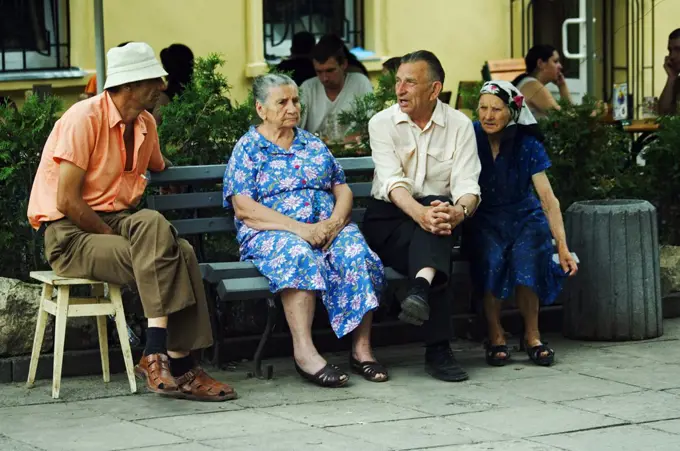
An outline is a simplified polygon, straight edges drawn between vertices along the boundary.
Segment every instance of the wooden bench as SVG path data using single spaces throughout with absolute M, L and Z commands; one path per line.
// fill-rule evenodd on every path
M 254 356 L 254 375 L 259 378 L 263 377 L 262 358 L 265 345 L 272 332 L 277 311 L 275 297 L 269 290 L 268 282 L 251 262 L 205 262 L 201 236 L 208 234 L 235 232 L 233 213 L 228 213 L 223 210 L 206 215 L 201 214 L 208 209 L 222 209 L 222 192 L 221 187 L 226 165 L 172 167 L 163 172 L 150 174 L 150 185 L 155 186 L 173 185 L 192 186 L 195 192 L 203 187 L 209 191 L 175 194 L 151 195 L 146 198 L 147 207 L 166 214 L 172 211 L 183 216 L 179 219 L 170 219 L 180 236 L 193 237 L 193 243 L 197 248 L 197 254 L 208 293 L 213 293 L 208 302 L 227 302 L 249 300 L 266 300 L 268 308 L 267 322 Z M 373 176 L 374 166 L 371 157 L 338 158 L 348 178 L 356 176 Z M 357 202 L 370 198 L 371 182 L 350 182 L 349 186 L 354 194 L 355 207 L 352 211 L 352 220 L 361 226 L 366 208 L 357 207 Z M 468 274 L 468 264 L 462 257 L 460 250 L 457 246 L 452 252 L 452 274 Z M 222 327 L 217 318 L 213 318 L 215 347 L 214 358 L 219 364 L 219 347 L 222 341 L 223 333 Z M 387 281 L 402 280 L 406 278 L 390 268 L 386 268 Z M 266 372 L 266 379 L 272 378 L 273 368 L 269 365 Z M 215 306 L 211 305 L 211 311 L 215 312 Z
M 510 59 L 490 60 L 485 63 L 482 70 L 482 77 L 484 81 L 499 80 L 511 81 L 526 71 L 526 65 L 524 59 L 520 58 L 516 58 L 514 59 Z

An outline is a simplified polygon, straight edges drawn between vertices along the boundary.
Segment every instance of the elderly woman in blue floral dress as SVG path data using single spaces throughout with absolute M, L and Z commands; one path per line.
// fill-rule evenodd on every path
M 541 341 L 538 325 L 539 304 L 552 304 L 559 293 L 565 276 L 575 274 L 578 268 L 575 259 L 568 249 L 560 206 L 545 172 L 552 165 L 542 144 L 542 136 L 522 94 L 508 81 L 489 81 L 482 86 L 478 107 L 479 121 L 474 124 L 480 161 L 482 165 L 479 181 L 483 199 L 473 217 L 465 223 L 463 245 L 468 251 L 471 261 L 471 275 L 477 292 L 482 293 L 489 334 L 486 355 L 487 363 L 494 366 L 503 366 L 510 357 L 500 320 L 501 301 L 514 295 L 524 320 L 527 352 L 531 360 L 538 365 L 548 366 L 553 364 L 555 352 Z M 556 240 L 558 260 L 553 262 L 554 248 L 552 238 Z
M 338 338 L 353 333 L 353 343 L 350 362 L 351 369 L 371 381 L 380 382 L 387 380 L 387 370 L 375 360 L 370 343 L 370 335 L 373 311 L 378 307 L 379 297 L 385 283 L 383 265 L 375 253 L 370 250 L 357 226 L 350 222 L 353 196 L 345 180 L 343 170 L 321 140 L 296 126 L 300 118 L 300 104 L 297 85 L 286 75 L 266 74 L 255 79 L 253 87 L 257 113 L 263 124 L 251 128 L 237 143 L 230 158 L 224 178 L 223 207 L 235 210 L 235 221 L 242 260 L 252 261 L 262 274 L 269 279 L 271 292 L 280 293 L 293 341 L 295 366 L 301 376 L 321 386 L 332 387 L 345 385 L 349 375 L 323 359 L 312 342 L 311 327 L 314 314 L 316 294 L 320 292 L 333 329 Z

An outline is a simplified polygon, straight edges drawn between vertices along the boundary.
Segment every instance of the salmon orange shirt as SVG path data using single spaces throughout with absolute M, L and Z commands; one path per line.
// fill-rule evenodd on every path
M 131 171 L 125 171 L 126 153 L 123 135 L 125 128 L 121 116 L 108 93 L 104 93 L 76 103 L 57 121 L 44 147 L 40 163 L 34 180 L 28 207 L 29 222 L 37 230 L 41 222 L 58 220 L 65 216 L 57 210 L 57 195 L 60 161 L 68 161 L 86 171 L 82 189 L 82 197 L 95 212 L 115 212 L 137 207 L 147 183 L 146 170 L 161 171 L 166 167 L 160 150 L 155 120 L 149 112 L 143 111 L 134 122 L 134 158 Z

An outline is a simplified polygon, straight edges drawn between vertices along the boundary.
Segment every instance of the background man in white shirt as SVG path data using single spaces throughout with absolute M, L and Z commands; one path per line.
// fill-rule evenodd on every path
M 451 328 L 451 303 L 445 296 L 429 296 L 431 288 L 446 288 L 450 274 L 451 252 L 454 243 L 453 232 L 462 221 L 474 211 L 480 199 L 479 174 L 481 169 L 472 122 L 464 114 L 437 100 L 444 81 L 444 71 L 437 57 L 430 52 L 421 50 L 403 56 L 396 77 L 397 104 L 378 113 L 369 122 L 370 141 L 375 170 L 372 191 L 374 199 L 367 209 L 364 222 L 364 233 L 369 244 L 380 256 L 385 265 L 409 276 L 411 285 L 408 294 L 402 302 L 400 320 L 425 327 L 425 367 L 427 372 L 437 379 L 448 381 L 465 381 L 469 376 L 457 363 L 450 348 Z
M 312 51 L 312 60 L 317 76 L 304 82 L 301 87 L 301 101 L 304 107 L 301 118 L 300 127 L 312 133 L 319 133 L 322 138 L 334 141 L 342 140 L 346 130 L 337 124 L 338 114 L 342 111 L 351 110 L 355 97 L 365 95 L 373 90 L 370 80 L 361 73 L 347 72 L 348 63 L 345 54 L 345 44 L 340 38 L 334 35 L 328 35 L 321 38 Z

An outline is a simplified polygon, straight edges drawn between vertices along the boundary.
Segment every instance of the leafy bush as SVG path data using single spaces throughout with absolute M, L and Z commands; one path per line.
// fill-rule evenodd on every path
M 667 116 L 659 119 L 660 129 L 655 133 L 656 137 L 644 150 L 645 166 L 638 168 L 637 173 L 641 195 L 648 200 L 656 205 L 659 211 L 660 223 L 660 239 L 662 243 L 676 245 L 680 245 L 680 116 Z
M 354 100 L 352 109 L 340 112 L 338 116 L 338 121 L 343 127 L 347 127 L 347 135 L 355 137 L 355 141 L 347 145 L 331 146 L 331 149 L 336 157 L 363 155 L 370 155 L 370 143 L 368 131 L 368 121 L 374 114 L 392 105 L 396 102 L 396 94 L 394 89 L 396 82 L 396 74 L 392 72 L 387 74 L 381 74 L 378 78 L 378 86 L 374 92 L 366 94 L 362 97 L 359 97 Z
M 192 81 L 180 95 L 176 97 L 167 105 L 161 108 L 162 120 L 158 131 L 161 148 L 166 156 L 176 165 L 199 165 L 224 163 L 238 140 L 254 122 L 256 117 L 252 100 L 252 91 L 245 103 L 233 105 L 227 96 L 231 88 L 226 79 L 218 70 L 225 62 L 218 54 L 210 54 L 207 58 L 196 58 Z
M 63 105 L 60 98 L 49 96 L 42 98 L 36 95 L 31 95 L 20 110 L 0 105 L 0 255 L 0 276 L 27 280 L 29 271 L 45 267 L 42 249 L 42 238 L 29 225 L 27 217 L 27 206 L 35 173 L 39 164 L 43 147 L 57 119 L 57 115 Z
M 626 168 L 630 159 L 630 136 L 620 129 L 601 120 L 601 109 L 593 98 L 585 97 L 579 106 L 561 102 L 561 111 L 553 110 L 548 117 L 538 122 L 546 138 L 544 144 L 552 162 L 552 167 L 548 172 L 554 190 L 564 209 L 576 200 L 613 198 L 629 196 L 636 186 L 631 186 L 629 173 Z

